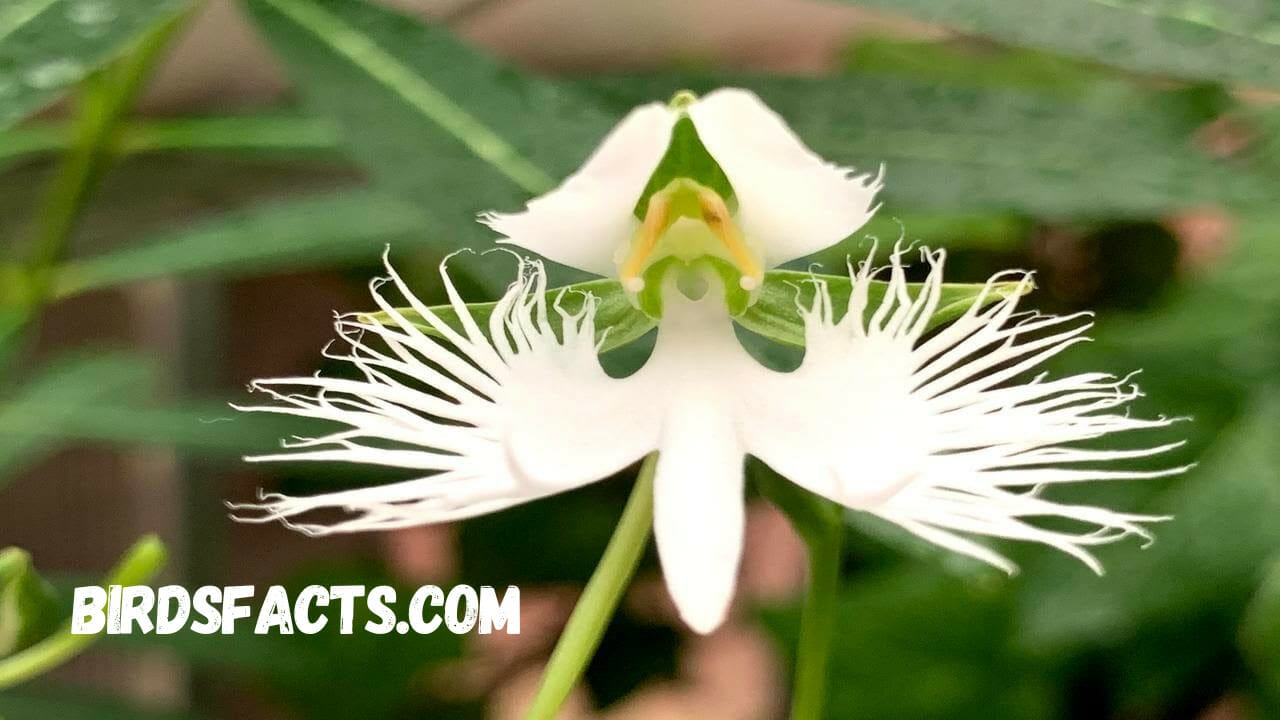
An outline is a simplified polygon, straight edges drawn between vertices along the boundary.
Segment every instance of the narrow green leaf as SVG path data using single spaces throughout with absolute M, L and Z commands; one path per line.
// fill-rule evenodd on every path
M 346 192 L 272 203 L 230 213 L 101 256 L 69 262 L 56 271 L 55 296 L 64 297 L 86 291 L 152 278 L 188 274 L 260 274 L 373 259 L 389 242 L 421 244 L 426 236 L 424 216 L 412 205 L 384 196 L 361 192 Z
M 148 30 L 174 18 L 191 5 L 190 0 L 16 0 L 0 8 L 0 129 L 5 128 L 50 102 L 93 72 L 122 55 Z
M 134 356 L 122 353 L 110 353 L 102 355 L 64 358 L 48 365 L 40 374 L 24 385 L 19 385 L 14 393 L 0 400 L 0 488 L 21 466 L 49 448 L 51 438 L 56 436 L 58 429 L 74 419 L 83 408 L 101 400 L 136 390 L 149 374 L 146 363 Z
M 768 272 L 755 303 L 736 319 L 745 328 L 778 342 L 800 347 L 804 346 L 804 327 L 799 308 L 812 307 L 816 281 L 826 282 L 837 321 L 846 311 L 853 284 L 847 275 L 825 275 L 796 271 L 777 270 Z M 952 321 L 970 308 L 987 286 L 980 284 L 944 284 L 937 310 L 928 323 L 930 328 Z M 1032 289 L 1016 282 L 1005 282 L 992 285 L 985 301 L 992 302 L 1017 294 L 1020 287 L 1026 292 Z M 873 312 L 885 294 L 888 282 L 874 280 L 868 289 L 868 315 Z M 921 285 L 913 283 L 907 287 L 914 298 L 920 291 Z
M 41 675 L 66 662 L 84 650 L 96 640 L 97 635 L 72 635 L 70 619 L 61 629 L 43 640 L 23 650 L 0 661 L 0 689 L 6 689 Z M 167 551 L 163 543 L 153 535 L 147 535 L 136 542 L 124 555 L 103 581 L 102 586 L 144 584 L 160 571 L 167 559 Z
M 1192 79 L 1252 85 L 1275 86 L 1280 80 L 1275 71 L 1280 59 L 1280 10 L 1270 3 L 1247 0 L 1219 0 L 1215 2 L 1142 3 L 1119 0 L 1078 0 L 1070 3 L 1053 0 L 943 0 L 858 0 L 859 4 L 907 14 L 916 19 L 948 26 L 968 34 L 981 35 L 1011 44 L 1054 51 L 1134 71 Z
M 302 96 L 315 114 L 341 121 L 352 152 L 379 184 L 429 211 L 443 236 L 456 245 L 490 246 L 492 234 L 474 221 L 477 213 L 488 210 L 517 211 L 532 194 L 549 190 L 557 180 L 572 172 L 617 119 L 559 84 L 528 76 L 461 42 L 447 30 L 361 0 L 245 0 L 269 41 L 288 63 Z
M 52 633 L 60 620 L 60 610 L 54 588 L 38 574 L 32 565 L 30 555 L 19 548 L 11 547 L 0 550 L 0 659 L 30 646 Z
M 627 344 L 643 335 L 655 326 L 654 321 L 632 305 L 627 293 L 617 281 L 602 279 L 557 288 L 547 292 L 547 303 L 558 303 L 566 312 L 575 313 L 582 309 L 587 293 L 597 299 L 595 322 L 602 352 Z M 497 302 L 467 304 L 467 308 L 480 326 L 484 328 Z M 462 328 L 456 312 L 449 304 L 430 308 L 434 314 L 456 329 Z M 435 334 L 435 330 L 412 308 L 398 308 L 404 317 L 425 332 Z M 374 323 L 393 324 L 392 320 L 385 312 L 365 314 Z
M 123 124 L 119 130 L 117 153 L 124 155 L 168 151 L 206 151 L 252 153 L 332 153 L 340 148 L 342 136 L 340 127 L 328 119 L 288 116 L 248 115 L 239 116 L 133 120 Z M 23 125 L 0 133 L 0 168 L 6 162 L 27 156 L 37 155 L 65 150 L 73 140 L 73 128 L 65 122 L 50 121 Z

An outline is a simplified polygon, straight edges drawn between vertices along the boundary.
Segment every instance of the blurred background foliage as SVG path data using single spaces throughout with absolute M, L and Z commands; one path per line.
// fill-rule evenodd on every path
M 1153 547 L 1108 546 L 1103 579 L 1042 548 L 1010 548 L 1025 570 L 1012 580 L 920 544 L 866 517 L 853 515 L 828 708 L 831 718 L 1195 718 L 1213 720 L 1280 717 L 1280 78 L 1280 7 L 1271 0 L 909 0 L 709 6 L 711 28 L 731 13 L 848 17 L 809 39 L 790 22 L 758 21 L 732 52 L 697 54 L 698 26 L 661 25 L 630 4 L 550 9 L 540 25 L 507 11 L 508 32 L 591 46 L 592 28 L 626 27 L 664 50 L 639 62 L 624 49 L 575 66 L 490 39 L 491 51 L 455 31 L 485 36 L 485 16 L 503 16 L 505 0 L 395 9 L 360 0 L 9 0 L 0 7 L 0 539 L 0 558 L 0 718 L 518 717 L 522 677 L 533 676 L 620 513 L 627 477 L 446 530 L 387 539 L 299 541 L 278 528 L 230 528 L 220 501 L 266 486 L 299 492 L 387 480 L 376 470 L 285 468 L 268 476 L 235 460 L 297 429 L 277 420 L 231 416 L 225 404 L 252 375 L 313 370 L 330 309 L 365 309 L 361 288 L 387 243 L 426 296 L 439 295 L 432 268 L 444 252 L 492 244 L 475 213 L 516 207 L 573 171 L 612 124 L 634 104 L 728 84 L 753 88 L 819 153 L 839 163 L 888 168 L 883 210 L 871 225 L 817 260 L 840 263 L 872 236 L 918 240 L 951 250 L 950 281 L 975 281 L 1012 265 L 1037 269 L 1043 309 L 1099 311 L 1096 342 L 1067 354 L 1055 369 L 1143 370 L 1140 412 L 1191 417 L 1160 437 L 1188 439 L 1180 457 L 1200 464 L 1179 478 L 1072 490 L 1081 495 L 1172 516 Z M 511 646 L 440 636 L 110 638 L 68 666 L 32 681 L 85 649 L 61 629 L 71 587 L 119 557 L 115 577 L 164 579 L 182 584 L 471 582 L 526 587 L 526 638 Z M 711 641 L 686 636 L 651 583 L 638 584 L 588 673 L 581 717 L 776 717 L 796 628 L 794 581 L 777 592 L 745 592 L 737 621 Z M 137 98 L 177 43 L 185 48 L 206 15 L 238 10 L 284 68 L 291 90 L 271 98 L 133 110 Z M 508 280 L 509 268 L 492 257 L 462 259 L 468 297 L 488 300 Z M 768 72 L 770 39 L 782 35 L 817 61 L 803 73 Z M 763 532 L 747 552 L 765 565 L 802 565 L 782 537 Z M 110 448 L 77 464 L 74 448 Z M 146 512 L 119 513 L 118 494 Z

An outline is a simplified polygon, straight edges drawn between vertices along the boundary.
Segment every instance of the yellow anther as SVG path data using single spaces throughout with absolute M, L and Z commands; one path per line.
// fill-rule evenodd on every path
M 740 284 L 743 289 L 749 291 L 759 287 L 763 279 L 763 270 L 746 244 L 723 198 L 717 193 L 709 188 L 699 186 L 697 193 L 704 222 L 710 230 L 723 244 L 728 251 L 734 263 L 742 273 Z
M 620 281 L 629 292 L 638 292 L 644 288 L 644 282 L 640 275 L 666 229 L 670 225 L 671 192 L 658 192 L 651 196 L 644 217 L 631 253 L 619 270 Z

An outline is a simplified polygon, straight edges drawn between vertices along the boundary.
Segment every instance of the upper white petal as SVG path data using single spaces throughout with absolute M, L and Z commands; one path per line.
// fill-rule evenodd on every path
M 769 267 L 816 252 L 839 242 L 867 222 L 875 211 L 874 199 L 881 186 L 880 178 L 854 174 L 853 170 L 827 162 L 814 153 L 791 130 L 785 121 L 751 92 L 739 89 L 721 89 L 706 95 L 688 109 L 701 140 L 728 177 L 739 203 L 737 220 L 750 241 L 763 253 Z
M 593 301 L 573 316 L 545 297 L 545 274 L 539 264 L 523 264 L 520 278 L 503 297 L 483 329 L 470 314 L 442 267 L 441 275 L 462 328 L 452 327 L 417 299 L 388 265 L 393 283 L 437 335 L 425 334 L 390 304 L 373 284 L 374 299 L 394 320 L 389 326 L 346 315 L 336 323 L 348 352 L 329 357 L 350 362 L 364 376 L 358 380 L 313 376 L 254 381 L 254 387 L 271 395 L 278 403 L 240 409 L 328 420 L 338 425 L 331 434 L 289 442 L 282 453 L 248 458 L 253 461 L 335 461 L 403 468 L 431 473 L 403 482 L 305 497 L 266 496 L 263 503 L 235 506 L 253 521 L 279 520 L 310 534 L 386 529 L 469 518 L 572 488 L 612 475 L 652 450 L 657 445 L 658 419 L 638 386 L 606 376 L 596 355 Z M 294 518 L 318 509 L 341 509 L 349 517 L 332 524 L 297 524 Z
M 615 274 L 614 253 L 629 241 L 638 224 L 633 212 L 643 190 L 669 145 L 676 114 L 661 103 L 652 103 L 635 108 L 610 133 L 581 168 L 555 189 L 530 201 L 522 213 L 486 213 L 480 220 L 505 238 L 500 241 L 525 248 L 557 262 L 607 277 Z
M 914 298 L 908 293 L 899 254 L 895 252 L 886 299 L 865 317 L 870 272 L 866 264 L 853 279 L 853 293 L 843 319 L 823 286 L 806 317 L 806 356 L 796 372 L 765 377 L 751 411 L 741 417 L 748 450 L 792 481 L 851 508 L 876 513 L 933 542 L 1010 570 L 1010 562 L 955 532 L 1049 543 L 1101 571 L 1089 547 L 1133 535 L 1149 537 L 1142 523 L 1163 519 L 1054 502 L 1038 496 L 1040 487 L 1061 482 L 1148 478 L 1180 472 L 1186 468 L 1151 471 L 1104 468 L 1099 463 L 1157 454 L 1177 445 L 1120 451 L 1077 449 L 1071 444 L 1119 431 L 1168 425 L 1169 419 L 1139 420 L 1115 411 L 1138 394 L 1123 380 L 1096 373 L 1010 385 L 1011 379 L 1079 341 L 1088 325 L 1071 317 L 1015 316 L 1016 295 L 989 305 L 977 301 L 962 318 L 920 343 L 927 320 L 936 309 L 941 285 L 942 254 L 925 254 L 934 267 L 922 290 Z M 1031 522 L 1046 515 L 1067 518 L 1085 531 L 1049 531 Z

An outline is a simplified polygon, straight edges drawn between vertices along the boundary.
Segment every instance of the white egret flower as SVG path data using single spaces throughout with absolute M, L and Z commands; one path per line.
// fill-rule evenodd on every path
M 243 410 L 321 418 L 337 424 L 331 435 L 291 440 L 282 452 L 249 460 L 342 462 L 410 469 L 421 476 L 403 482 L 306 497 L 266 494 L 260 503 L 234 506 L 243 521 L 279 521 L 309 534 L 380 530 L 465 519 L 584 486 L 656 452 L 654 530 L 666 582 L 685 623 L 704 634 L 720 625 L 733 593 L 744 537 L 744 461 L 751 454 L 795 483 L 852 510 L 874 513 L 931 542 L 1013 572 L 1013 563 L 971 536 L 1044 542 L 1102 571 L 1090 549 L 1131 535 L 1150 540 L 1145 524 L 1162 518 L 1052 501 L 1044 491 L 1055 484 L 1157 477 L 1185 470 L 1134 471 L 1101 465 L 1164 452 L 1177 444 L 1129 450 L 1084 449 L 1075 444 L 1115 432 L 1168 425 L 1169 419 L 1140 420 L 1121 411 L 1139 393 L 1125 379 L 1094 373 L 1017 382 L 1019 376 L 1083 339 L 1088 319 L 1017 312 L 1020 293 L 996 298 L 996 276 L 962 316 L 938 331 L 925 332 L 942 296 L 943 252 L 922 251 L 929 277 L 914 292 L 905 279 L 901 250 L 892 253 L 884 298 L 872 302 L 872 260 L 849 268 L 850 299 L 838 305 L 820 275 L 812 303 L 798 308 L 807 350 L 797 370 L 780 373 L 757 364 L 735 337 L 727 296 L 760 281 L 765 268 L 841 240 L 867 218 L 876 184 L 818 160 L 759 100 L 742 91 L 720 91 L 675 111 L 648 105 L 630 114 L 579 172 L 520 215 L 488 217 L 511 241 L 556 260 L 618 277 L 631 290 L 659 291 L 663 304 L 656 345 L 644 367 L 626 378 L 609 377 L 599 364 L 595 298 L 569 313 L 561 302 L 571 290 L 548 294 L 541 262 L 520 260 L 518 276 L 486 320 L 472 314 L 441 265 L 453 323 L 421 302 L 388 263 L 389 279 L 372 283 L 373 298 L 389 323 L 351 314 L 336 320 L 345 351 L 329 355 L 352 364 L 363 378 L 293 377 L 253 382 L 278 402 Z M 668 184 L 652 194 L 642 222 L 631 212 L 685 112 L 737 195 L 737 213 L 704 183 Z M 735 288 L 696 253 L 731 261 L 741 275 Z M 643 270 L 666 256 L 689 262 L 678 271 L 645 275 Z M 412 320 L 382 293 L 389 283 L 407 301 Z M 327 524 L 302 520 L 314 510 L 343 515 Z M 1070 520 L 1074 530 L 1040 527 L 1042 517 Z

